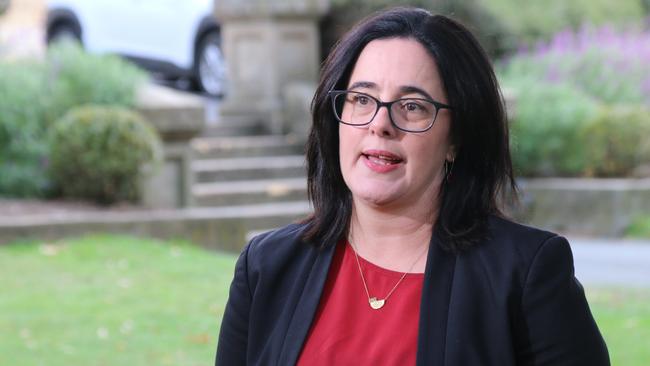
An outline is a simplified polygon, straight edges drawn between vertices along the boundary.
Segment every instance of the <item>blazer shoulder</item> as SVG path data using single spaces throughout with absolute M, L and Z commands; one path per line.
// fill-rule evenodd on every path
M 489 220 L 488 229 L 488 241 L 492 242 L 501 246 L 505 246 L 510 247 L 502 249 L 512 249 L 533 254 L 537 252 L 547 241 L 558 236 L 558 234 L 553 232 L 515 222 L 506 218 L 495 216 L 491 216 Z
M 248 260 L 251 265 L 264 267 L 264 264 L 274 263 L 276 265 L 280 265 L 284 262 L 296 257 L 301 252 L 309 249 L 309 244 L 302 242 L 302 234 L 306 227 L 306 224 L 294 223 L 280 228 L 262 233 L 252 238 L 244 250 L 247 254 Z
M 300 240 L 303 231 L 306 225 L 298 223 L 293 223 L 279 228 L 260 233 L 251 239 L 249 245 L 249 250 L 259 252 L 257 251 L 277 250 L 279 246 L 285 246 Z

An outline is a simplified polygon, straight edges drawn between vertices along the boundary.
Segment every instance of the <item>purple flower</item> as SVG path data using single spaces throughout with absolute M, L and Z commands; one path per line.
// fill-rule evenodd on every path
M 549 42 L 539 43 L 532 49 L 520 48 L 510 61 L 510 64 L 519 64 L 519 70 L 538 72 L 538 77 L 552 82 L 567 80 L 589 94 L 606 102 L 643 102 L 650 103 L 650 29 L 644 31 L 637 29 L 618 30 L 612 26 L 604 26 L 597 28 L 586 25 L 576 31 L 566 30 L 557 33 Z

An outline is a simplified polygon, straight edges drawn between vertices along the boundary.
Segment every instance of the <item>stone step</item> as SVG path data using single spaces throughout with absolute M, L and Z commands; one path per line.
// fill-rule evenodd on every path
M 306 171 L 304 156 L 298 155 L 291 155 L 287 156 L 253 157 L 236 158 L 212 159 L 197 160 L 192 163 L 192 171 L 196 178 L 196 182 L 203 183 L 219 181 L 238 180 L 246 180 L 299 177 L 305 177 Z
M 233 136 L 261 135 L 267 133 L 268 133 L 268 127 L 258 119 L 243 115 L 224 115 L 221 113 L 208 109 L 206 112 L 206 127 L 202 132 L 202 136 L 214 136 L 212 137 Z
M 122 234 L 127 233 L 168 240 L 172 239 L 183 238 L 206 247 L 238 253 L 249 239 L 247 235 L 252 232 L 265 231 L 269 228 L 280 227 L 304 218 L 311 213 L 312 209 L 307 201 L 296 201 L 229 207 L 197 207 L 181 209 L 159 210 L 122 210 L 118 209 L 93 212 L 83 211 L 54 212 L 4 217 L 0 221 L 0 245 L 18 240 L 36 239 L 40 241 L 51 241 L 98 232 Z
M 196 204 L 203 207 L 212 206 L 231 206 L 249 204 L 306 200 L 307 196 L 307 184 L 305 178 L 286 178 L 282 179 L 275 179 L 232 181 L 211 183 L 198 183 L 193 186 L 193 194 Z
M 191 145 L 197 159 L 263 156 L 285 155 L 296 154 L 303 154 L 304 148 L 303 144 L 295 137 L 290 135 L 261 135 L 259 136 L 200 137 L 192 140 Z

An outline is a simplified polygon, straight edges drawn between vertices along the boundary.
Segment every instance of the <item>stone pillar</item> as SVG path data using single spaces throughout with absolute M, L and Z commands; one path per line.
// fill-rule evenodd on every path
M 221 116 L 224 121 L 231 119 L 243 123 L 259 123 L 268 132 L 279 134 L 292 129 L 287 123 L 286 102 L 284 98 L 285 90 L 295 84 L 308 84 L 315 85 L 318 79 L 320 61 L 318 19 L 329 10 L 329 0 L 215 0 L 215 10 L 222 27 L 222 45 L 228 66 L 229 84 L 228 92 L 221 108 Z
M 203 130 L 205 123 L 204 101 L 199 97 L 149 83 L 138 90 L 136 107 L 137 111 L 153 125 L 160 135 L 163 142 L 163 162 L 142 184 L 143 195 L 142 200 L 143 205 L 149 208 L 174 208 L 194 206 L 192 191 L 194 176 L 191 170 L 193 156 L 190 140 Z

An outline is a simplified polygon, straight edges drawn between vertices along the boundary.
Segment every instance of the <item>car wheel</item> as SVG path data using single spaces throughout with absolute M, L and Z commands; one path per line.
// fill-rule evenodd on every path
M 194 77 L 196 86 L 202 91 L 212 96 L 221 96 L 225 93 L 226 79 L 226 68 L 225 59 L 221 50 L 220 34 L 216 31 L 211 31 L 202 37 L 197 48 L 195 60 Z
M 48 31 L 47 38 L 47 43 L 51 44 L 63 42 L 69 42 L 74 43 L 81 44 L 81 31 L 78 26 L 72 23 L 68 22 L 63 22 L 55 25 Z

